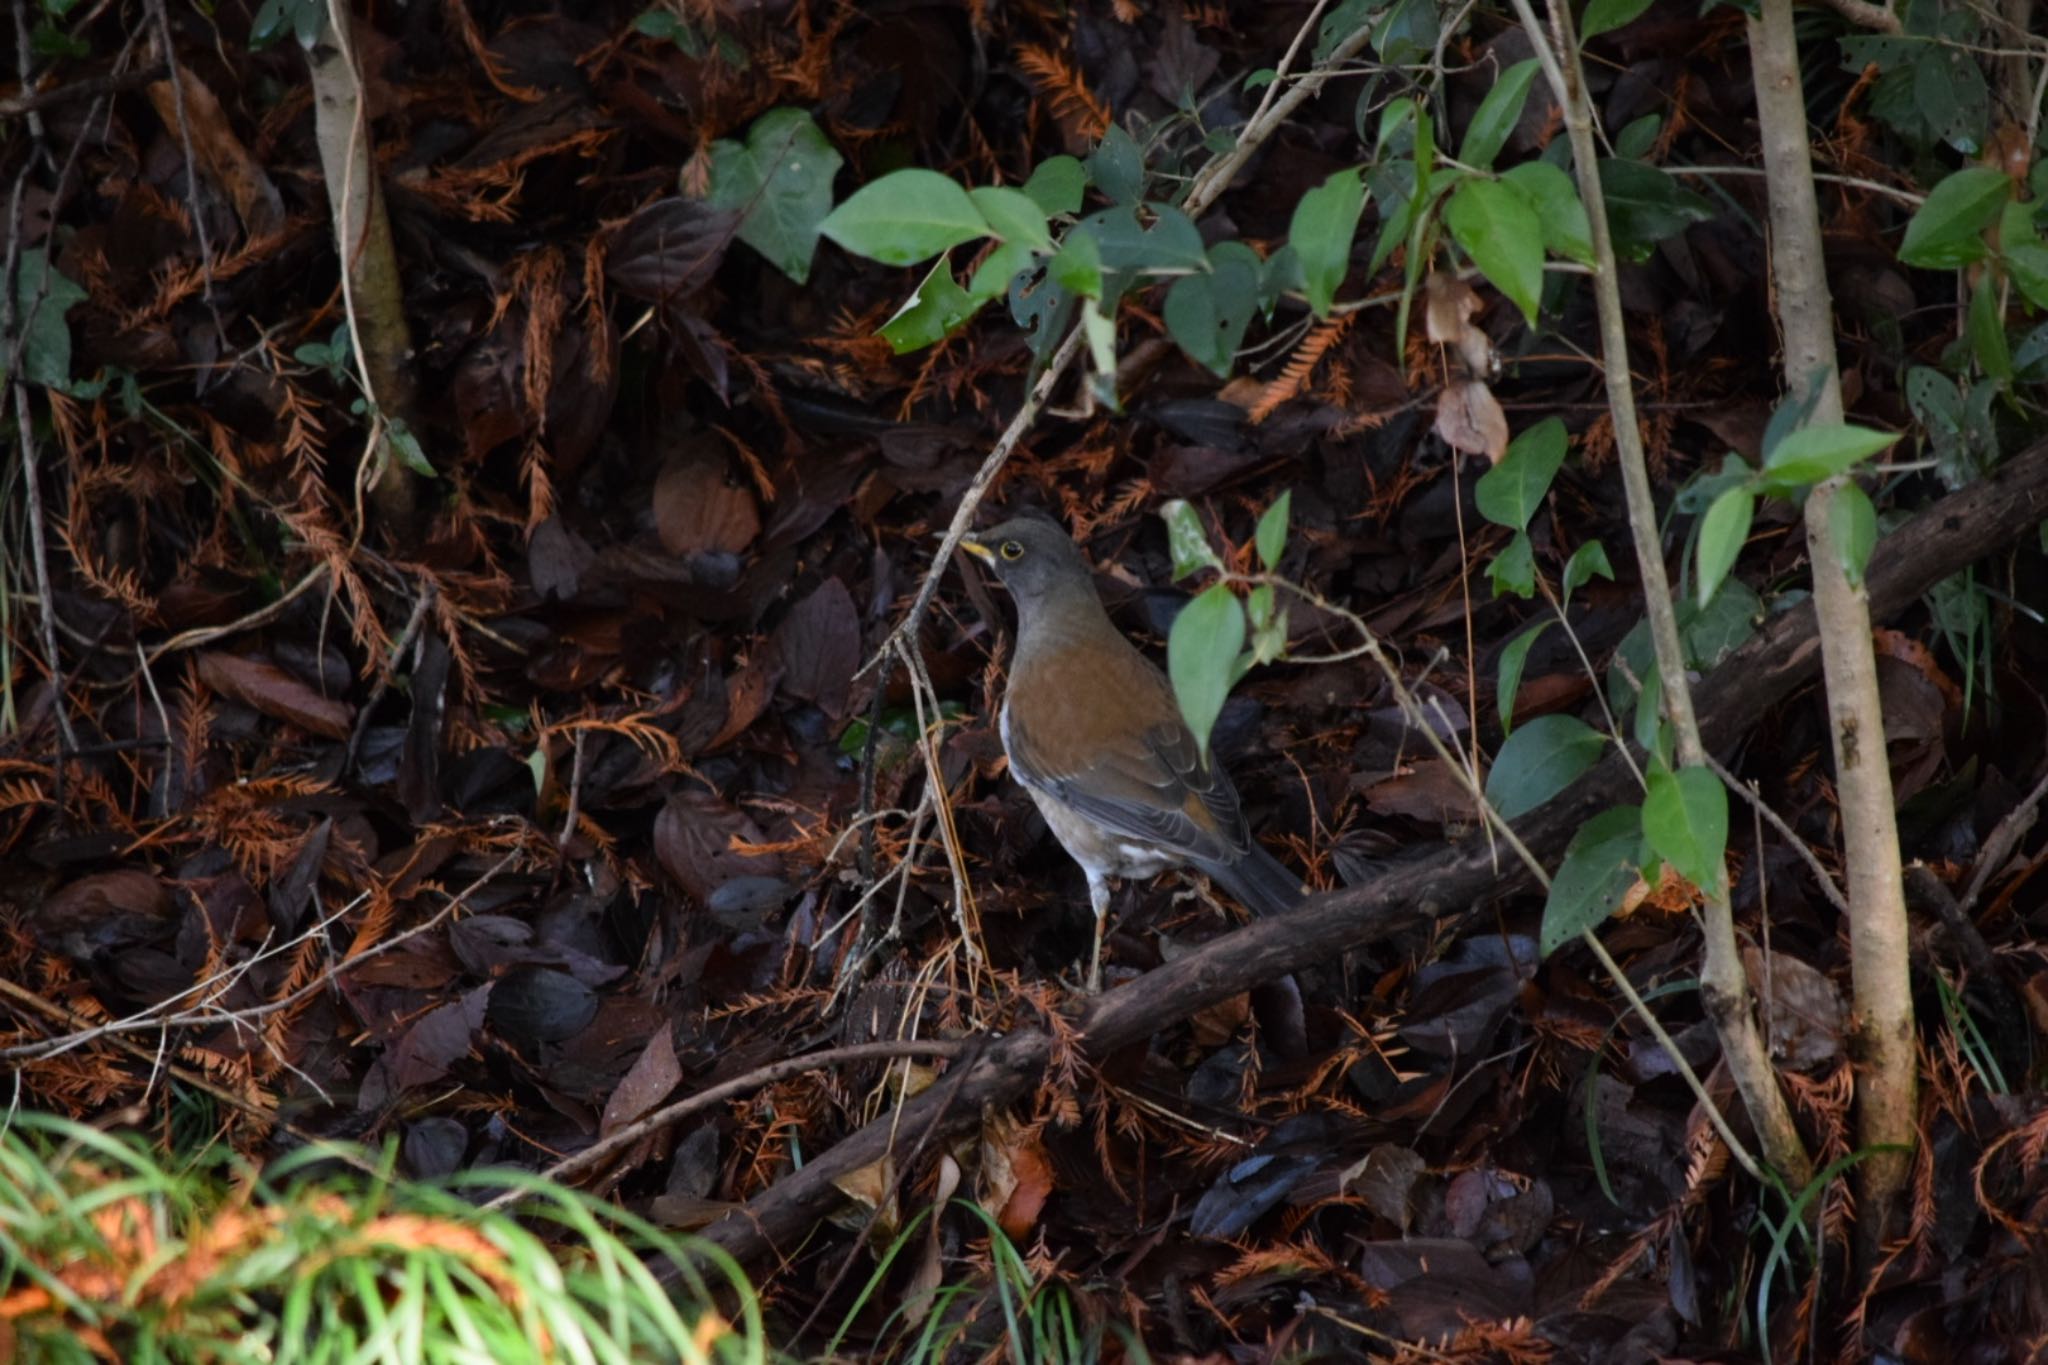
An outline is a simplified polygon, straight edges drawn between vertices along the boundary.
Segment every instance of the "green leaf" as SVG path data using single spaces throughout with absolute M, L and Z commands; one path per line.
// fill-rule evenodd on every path
M 1688 767 L 1675 772 L 1655 764 L 1647 774 L 1646 793 L 1641 813 L 1642 832 L 1658 855 L 1700 889 L 1713 895 L 1723 879 L 1728 817 L 1726 793 L 1719 779 L 1706 767 Z
M 1979 368 L 1992 379 L 2010 381 L 2014 372 L 2013 361 L 1993 276 L 1986 272 L 1979 280 L 1973 292 L 1967 316 L 1967 334 Z
M 990 229 L 966 191 L 949 177 L 925 168 L 898 170 L 862 187 L 835 209 L 821 224 L 822 233 L 850 252 L 890 265 L 904 266 L 918 264 L 958 244 L 987 236 Z
M 1663 121 L 1659 115 L 1652 113 L 1641 116 L 1627 124 L 1614 138 L 1615 155 L 1630 160 L 1642 160 L 1648 157 L 1654 148 Z
M 1003 295 L 1020 274 L 1031 269 L 1038 258 L 1032 248 L 1020 242 L 1005 242 L 992 249 L 976 268 L 968 287 L 968 294 L 979 303 Z
M 1023 191 L 1006 187 L 978 187 L 969 191 L 970 200 L 999 239 L 1006 243 L 1022 243 L 1039 251 L 1050 253 L 1054 245 L 1047 223 L 1047 215 L 1031 197 Z
M 894 352 L 900 354 L 934 344 L 968 321 L 986 300 L 961 289 L 955 281 L 947 260 L 941 256 L 914 293 L 879 330 L 879 334 L 890 343 Z
M 2002 172 L 1987 166 L 1967 166 L 1950 174 L 1936 185 L 1909 222 L 1897 255 L 1902 264 L 1946 270 L 1982 260 L 1988 250 L 1981 233 L 1998 214 L 2011 192 L 2011 180 Z
M 1497 708 L 1504 735 L 1512 733 L 1513 706 L 1530 648 L 1549 626 L 1555 623 L 1555 618 L 1545 618 L 1519 635 L 1503 650 L 1498 665 Z
M 1847 423 L 1804 427 L 1783 439 L 1767 456 L 1762 476 L 1766 490 L 1775 494 L 1787 494 L 1844 472 L 1863 460 L 1895 443 L 1901 434 L 1878 431 Z
M 1356 167 L 1331 174 L 1322 184 L 1304 194 L 1293 212 L 1288 239 L 1301 265 L 1306 296 L 1317 318 L 1327 317 L 1348 269 L 1352 244 L 1366 199 L 1364 186 Z
M 1611 231 L 1617 253 L 1634 262 L 1646 259 L 1657 242 L 1680 233 L 1691 224 L 1711 220 L 1714 211 L 1704 198 L 1684 188 L 1665 171 L 1638 161 L 1607 157 L 1598 166 Z
M 1278 74 L 1276 68 L 1265 67 L 1254 71 L 1244 78 L 1240 88 L 1244 92 L 1249 93 L 1270 85 L 1277 79 Z
M 1120 125 L 1112 124 L 1106 131 L 1102 140 L 1087 158 L 1086 167 L 1092 181 L 1113 203 L 1134 204 L 1143 197 L 1144 170 L 1140 151 L 1133 139 Z
M 1534 327 L 1542 289 L 1544 239 L 1541 220 L 1523 194 L 1497 181 L 1469 178 L 1454 191 L 1442 212 L 1453 237 L 1486 277 L 1523 312 L 1526 321 Z
M 1703 607 L 1710 602 L 1735 562 L 1745 542 L 1753 519 L 1755 492 L 1745 484 L 1726 489 L 1710 505 L 1701 522 L 1697 550 L 1697 600 Z
M 1291 489 L 1283 491 L 1261 516 L 1255 531 L 1255 545 L 1262 565 L 1268 573 L 1276 570 L 1285 548 L 1291 508 Z
M 29 383 L 62 390 L 70 381 L 72 342 L 66 317 L 71 308 L 88 297 L 88 292 L 50 264 L 45 247 L 34 247 L 19 252 L 15 282 L 14 326 L 25 329 L 20 335 L 20 378 Z M 14 351 L 14 337 L 0 337 L 0 384 L 5 384 L 5 358 Z
M 1573 837 L 1551 882 L 1539 932 L 1539 951 L 1543 956 L 1599 926 L 1617 909 L 1639 875 L 1635 857 L 1641 841 L 1641 810 L 1636 805 L 1622 805 L 1600 812 L 1585 823 Z
M 821 225 L 832 209 L 832 185 L 843 160 L 805 110 L 780 107 L 760 116 L 749 129 L 746 144 L 723 139 L 711 144 L 710 204 L 742 214 L 736 235 L 797 284 L 806 283 Z
M 1120 408 L 1120 401 L 1115 389 L 1116 369 L 1114 316 L 1103 314 L 1098 300 L 1084 297 L 1081 308 L 1081 326 L 1094 374 L 1093 388 L 1098 398 L 1113 410 Z
M 1062 248 L 1053 258 L 1048 268 L 1049 278 L 1068 293 L 1086 298 L 1100 298 L 1102 290 L 1102 268 L 1101 253 L 1094 237 L 1088 233 L 1076 231 L 1068 234 Z
M 1165 503 L 1158 511 L 1167 528 L 1172 566 L 1172 576 L 1175 581 L 1204 568 L 1223 569 L 1223 563 L 1209 543 L 1207 531 L 1195 509 L 1185 500 L 1175 499 Z
M 1877 519 L 1873 504 L 1862 488 L 1852 480 L 1847 480 L 1835 489 L 1829 509 L 1829 525 L 1843 572 L 1851 584 L 1860 586 L 1877 538 Z
M 413 473 L 430 478 L 437 477 L 437 472 L 427 457 L 419 440 L 404 422 L 395 420 L 387 426 L 387 436 L 392 452 L 401 464 Z
M 1562 584 L 1563 601 L 1568 604 L 1573 591 L 1598 576 L 1614 582 L 1614 571 L 1602 543 L 1595 539 L 1581 545 L 1568 560 L 1563 573 Z
M 1488 572 L 1496 598 L 1508 595 L 1524 598 L 1532 596 L 1535 589 L 1535 570 L 1532 543 L 1526 531 L 1517 531 L 1507 546 L 1488 563 Z
M 1502 459 L 1476 482 L 1475 497 L 1479 512 L 1490 522 L 1519 531 L 1526 528 L 1535 515 L 1565 457 L 1567 445 L 1566 429 L 1560 420 L 1552 416 L 1525 430 L 1512 441 Z
M 1486 95 L 1467 128 L 1458 159 L 1480 170 L 1489 169 L 1521 117 L 1530 87 L 1539 67 L 1538 59 L 1532 57 L 1515 64 L 1501 74 Z
M 1206 761 L 1210 734 L 1227 697 L 1245 634 L 1244 616 L 1237 600 L 1221 581 L 1196 596 L 1177 614 L 1170 632 L 1168 648 L 1168 673 L 1182 713 Z
M 1248 593 L 1245 605 L 1248 621 L 1255 635 L 1273 620 L 1276 601 L 1276 592 L 1271 584 L 1259 584 Z
M 1763 605 L 1756 592 L 1740 579 L 1731 577 L 1724 581 L 1719 591 L 1703 609 L 1688 602 L 1682 606 L 1679 619 L 1682 646 L 1688 666 L 1704 671 L 1715 667 L 1753 635 L 1763 615 Z
M 1077 214 L 1081 206 L 1087 182 L 1087 173 L 1081 162 L 1072 156 L 1062 154 L 1050 157 L 1038 164 L 1022 188 L 1047 216 Z
M 1590 0 L 1580 21 L 1580 37 L 1582 41 L 1624 26 L 1638 18 L 1649 6 L 1652 0 Z
M 2004 264 L 2014 283 L 2030 303 L 2037 308 L 2048 309 L 2048 247 L 2038 243 L 2024 242 L 2003 247 Z
M 1247 597 L 1246 608 L 1252 627 L 1252 662 L 1259 664 L 1269 663 L 1284 656 L 1287 642 L 1287 610 L 1275 608 L 1275 592 L 1272 586 L 1263 584 L 1254 588 Z
M 1533 718 L 1505 740 L 1486 779 L 1485 796 L 1504 819 L 1512 820 L 1540 806 L 1566 788 L 1600 758 L 1607 740 L 1573 715 L 1552 714 Z
M 1567 259 L 1590 264 L 1594 257 L 1589 219 L 1571 175 L 1546 161 L 1528 161 L 1510 168 L 1501 174 L 1501 181 L 1524 196 L 1542 224 L 1544 242 L 1549 251 Z
M 1239 241 L 1220 242 L 1209 253 L 1210 271 L 1178 278 L 1167 295 L 1162 314 L 1172 339 L 1193 359 L 1221 378 L 1229 378 L 1239 345 L 1258 304 L 1261 263 L 1255 252 Z

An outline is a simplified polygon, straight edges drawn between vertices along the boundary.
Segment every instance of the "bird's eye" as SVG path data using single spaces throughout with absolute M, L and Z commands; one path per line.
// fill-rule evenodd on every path
M 1004 542 L 998 550 L 1002 558 L 1007 561 L 1014 561 L 1021 558 L 1024 553 L 1024 548 L 1019 542 L 1013 540 Z

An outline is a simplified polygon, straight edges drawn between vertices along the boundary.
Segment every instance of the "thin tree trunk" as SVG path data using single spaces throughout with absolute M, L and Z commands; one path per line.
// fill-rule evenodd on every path
M 1805 522 L 1821 647 L 1847 877 L 1859 1144 L 1910 1146 L 1914 1140 L 1916 1064 L 1909 974 L 1907 913 L 1868 602 L 1863 586 L 1849 578 L 1831 516 L 1846 479 L 1838 477 L 1813 488 L 1805 506 Z M 1747 21 L 1768 188 L 1775 304 L 1783 335 L 1785 382 L 1794 401 L 1815 393 L 1812 424 L 1835 424 L 1844 420 L 1834 335 L 1790 0 L 1762 0 L 1761 16 Z M 1876 1247 L 1909 1171 L 1907 1152 L 1873 1154 L 1860 1163 L 1860 1234 L 1866 1250 Z

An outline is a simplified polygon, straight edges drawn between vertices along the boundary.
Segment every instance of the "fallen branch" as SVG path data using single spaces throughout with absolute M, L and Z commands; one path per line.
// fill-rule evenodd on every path
M 1390 868 L 1372 884 L 1316 896 L 1297 910 L 1229 932 L 1089 1003 L 1076 1021 L 1087 1055 L 1101 1057 L 1257 985 L 1427 921 L 1522 889 L 1527 879 L 1517 868 L 1497 862 L 1484 837 L 1475 836 L 1434 855 Z M 934 1088 L 852 1134 L 708 1229 L 705 1236 L 744 1263 L 787 1253 L 844 1199 L 834 1180 L 888 1155 L 900 1131 L 923 1131 L 949 1105 L 943 1126 L 966 1128 L 988 1107 L 1011 1104 L 1038 1082 L 1053 1050 L 1048 1033 L 1028 1030 L 991 1039 L 955 1066 L 966 1071 L 958 1084 Z M 1931 586 L 2034 529 L 2048 514 L 2048 441 L 2032 446 L 1977 484 L 1934 504 L 1878 545 L 1867 576 L 1873 617 L 1886 619 L 1907 607 Z M 1815 677 L 1821 661 L 1811 602 L 1782 613 L 1696 687 L 1695 697 L 1703 738 L 1711 749 L 1730 746 L 1766 711 Z M 1539 855 L 1555 856 L 1588 816 L 1625 797 L 1635 780 L 1618 752 L 1515 827 Z

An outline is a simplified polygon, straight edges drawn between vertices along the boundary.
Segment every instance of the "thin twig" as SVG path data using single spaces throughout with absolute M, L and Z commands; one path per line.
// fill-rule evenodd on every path
M 1761 797 L 1754 784 L 1744 782 L 1710 753 L 1706 758 L 1707 765 L 1729 790 L 1743 797 L 1800 854 L 1831 904 L 1845 917 L 1850 913 L 1848 902 L 1834 879 L 1808 845 Z
M 645 1137 L 731 1098 L 797 1075 L 853 1062 L 910 1057 L 958 1058 L 974 1044 L 956 1040 L 903 1039 L 869 1041 L 786 1058 L 748 1072 L 656 1110 L 606 1136 L 581 1151 L 555 1162 L 541 1173 L 542 1181 L 560 1183 L 594 1166 Z M 482 1205 L 486 1211 L 508 1207 L 534 1191 L 524 1187 L 507 1191 Z

